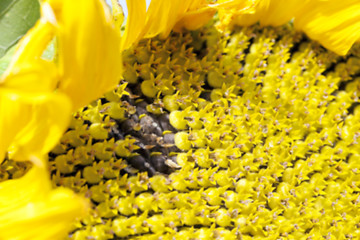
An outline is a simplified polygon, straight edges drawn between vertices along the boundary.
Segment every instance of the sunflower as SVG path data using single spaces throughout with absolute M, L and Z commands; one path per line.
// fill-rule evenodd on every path
M 355 1 L 251 1 L 152 1 L 147 11 L 145 1 L 128 1 L 128 17 L 122 37 L 118 34 L 122 22 L 121 9 L 113 5 L 114 24 L 101 1 L 74 2 L 66 1 L 43 1 L 41 20 L 22 41 L 12 64 L 3 77 L 1 97 L 20 106 L 14 109 L 4 100 L 2 129 L 14 129 L 10 140 L 2 144 L 2 153 L 6 159 L 2 164 L 3 179 L 18 178 L 0 183 L 5 203 L 16 198 L 11 190 L 15 186 L 23 187 L 26 182 L 33 182 L 33 193 L 24 193 L 29 198 L 2 211 L 8 225 L 0 225 L 5 229 L 33 224 L 40 228 L 16 238 L 17 232 L 8 231 L 4 238 L 26 239 L 41 231 L 40 226 L 50 226 L 41 239 L 49 239 L 61 232 L 70 231 L 66 221 L 83 212 L 86 198 L 91 200 L 90 213 L 75 224 L 68 235 L 69 239 L 316 239 L 355 239 L 359 237 L 359 126 L 359 99 L 360 45 L 354 44 L 359 38 L 359 4 Z M 34 64 L 54 35 L 59 45 L 56 62 Z M 56 189 L 36 184 L 49 181 L 43 155 L 49 152 L 48 156 L 53 187 L 68 187 L 84 198 L 76 197 L 77 205 L 68 200 L 72 193 L 66 188 Z M 15 225 L 12 217 L 30 212 L 27 201 L 39 207 L 38 213 Z M 48 128 L 39 127 L 41 121 L 55 129 L 56 135 L 49 134 Z M 85 47 L 90 35 L 94 38 L 92 51 Z M 74 110 L 70 124 L 63 118 Z M 32 160 L 32 167 L 16 160 Z M 62 220 L 57 226 L 50 219 Z M 122 51 L 122 61 L 117 55 L 117 51 Z M 120 70 L 124 76 L 118 81 Z M 81 18 L 90 13 L 86 21 Z M 103 94 L 100 98 L 84 106 Z

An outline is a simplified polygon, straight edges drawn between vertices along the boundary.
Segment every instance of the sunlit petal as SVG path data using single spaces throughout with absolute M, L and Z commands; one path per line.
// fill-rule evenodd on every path
M 27 174 L 21 178 L 0 183 L 0 239 L 14 239 L 19 240 L 36 239 L 63 239 L 71 226 L 71 222 L 77 217 L 82 216 L 85 212 L 87 204 L 83 199 L 77 196 L 69 189 L 59 188 L 55 190 L 51 190 L 51 183 L 46 168 L 39 166 L 33 166 Z
M 234 25 L 248 26 L 256 23 L 257 22 L 264 26 L 268 25 L 277 26 L 281 25 L 287 22 L 293 18 L 299 10 L 299 6 L 308 1 L 300 0 L 293 0 L 289 1 L 285 0 L 277 0 L 247 1 L 247 4 L 254 3 L 254 8 L 250 11 L 243 11 L 246 1 L 240 1 L 238 0 L 230 1 L 223 0 L 218 2 L 227 4 L 226 8 L 223 7 L 219 8 L 219 15 L 223 26 Z
M 26 89 L 31 88 L 37 91 L 52 91 L 56 84 L 56 78 L 53 77 L 56 74 L 55 65 L 45 60 L 41 59 L 42 54 L 50 42 L 54 35 L 53 27 L 48 22 L 38 21 L 34 27 L 28 31 L 28 32 L 21 40 L 18 44 L 11 62 L 5 73 L 1 76 L 0 81 L 2 84 L 6 80 L 6 84 L 18 88 L 22 88 Z M 26 79 L 28 84 L 22 83 L 19 79 L 23 74 L 27 75 Z M 12 81 L 8 78 L 13 75 L 17 75 L 12 77 Z M 30 79 L 30 75 L 35 76 Z M 45 77 L 46 74 L 49 77 Z
M 71 110 L 71 104 L 68 98 L 64 94 L 45 93 L 41 94 L 15 90 L 2 87 L 0 90 L 0 135 L 2 140 L 0 143 L 0 159 L 3 159 L 6 151 L 9 151 L 11 157 L 16 160 L 26 160 L 33 155 L 38 155 L 42 156 L 52 149 L 68 126 Z
M 220 28 L 231 27 L 235 25 L 248 26 L 260 22 L 261 25 L 265 26 L 269 25 L 274 26 L 282 25 L 294 18 L 295 18 L 295 28 L 304 31 L 311 39 L 319 41 L 323 46 L 335 52 L 340 55 L 345 55 L 354 43 L 360 39 L 360 2 L 356 0 L 347 0 L 343 1 L 339 0 L 307 0 L 303 1 L 299 0 L 293 0 L 289 1 L 283 0 L 269 0 L 257 1 L 255 6 L 254 11 L 246 12 L 241 11 L 244 1 L 236 0 L 230 1 L 222 0 L 218 3 L 226 3 L 229 5 L 225 8 L 219 8 L 219 17 L 221 21 Z
M 0 85 L 2 88 L 13 89 L 19 91 L 29 91 L 33 93 L 38 92 L 38 93 L 45 92 L 49 93 L 55 90 L 58 79 L 58 73 L 55 64 L 41 59 L 37 59 L 30 62 L 25 62 L 21 64 L 16 64 L 12 67 L 12 71 L 4 78 L 2 78 L 2 82 Z
M 126 49 L 132 45 L 139 37 L 142 29 L 145 24 L 146 16 L 146 1 L 144 0 L 130 0 L 132 1 L 127 1 L 128 15 L 126 26 L 124 34 L 122 38 L 121 47 L 121 49 Z
M 73 110 L 83 106 L 95 99 L 116 86 L 121 75 L 120 35 L 119 30 L 115 26 L 110 11 L 105 3 L 99 0 L 59 1 L 48 1 L 52 8 L 56 17 L 57 36 L 59 44 L 59 59 L 61 79 L 58 89 L 68 95 L 73 102 Z
M 125 30 L 122 47 L 124 49 L 128 48 L 131 44 L 136 44 L 141 38 L 150 38 L 159 35 L 163 38 L 167 37 L 174 27 L 178 30 L 185 28 L 193 30 L 201 26 L 211 19 L 216 10 L 208 5 L 206 0 L 176 0 L 172 1 L 156 0 L 151 0 L 147 13 L 146 10 L 146 2 L 143 0 L 138 0 L 134 1 L 127 1 L 128 10 L 129 14 Z
M 295 21 L 295 27 L 302 30 L 311 38 L 318 41 L 327 48 L 341 55 L 345 55 L 355 42 L 360 39 L 360 2 L 357 0 L 332 0 L 326 1 L 318 0 L 314 0 L 306 4 L 297 15 Z
M 210 21 L 216 12 L 215 8 L 208 6 L 210 7 L 202 7 L 198 8 L 196 7 L 193 9 L 190 8 L 189 11 L 185 12 L 182 17 L 178 20 L 177 21 L 174 27 L 174 31 L 179 31 L 184 28 L 190 30 L 194 30 L 199 28 L 205 24 L 209 21 Z

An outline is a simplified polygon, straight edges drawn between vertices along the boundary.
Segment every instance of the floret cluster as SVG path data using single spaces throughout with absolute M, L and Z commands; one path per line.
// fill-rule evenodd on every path
M 277 28 L 239 28 L 231 32 L 220 33 L 210 25 L 197 31 L 171 35 L 167 40 L 152 39 L 145 40 L 124 53 L 124 78 L 117 88 L 92 104 L 74 114 L 72 124 L 50 156 L 52 162 L 53 184 L 69 187 L 91 199 L 93 203 L 92 215 L 79 221 L 69 239 L 358 239 L 360 234 L 360 109 L 358 105 L 360 92 L 360 46 L 355 46 L 345 58 L 337 56 L 292 30 L 291 25 Z

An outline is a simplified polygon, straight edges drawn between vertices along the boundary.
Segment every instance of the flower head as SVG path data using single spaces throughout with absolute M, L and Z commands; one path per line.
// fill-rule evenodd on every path
M 104 239 L 117 237 L 142 239 L 207 237 L 214 238 L 274 239 L 289 238 L 356 238 L 359 234 L 358 158 L 359 142 L 358 80 L 360 51 L 358 45 L 343 58 L 322 48 L 294 30 L 292 24 L 273 28 L 262 25 L 281 25 L 295 17 L 295 26 L 337 53 L 345 54 L 358 36 L 348 30 L 357 27 L 357 3 L 349 0 L 337 11 L 338 1 L 329 1 L 325 8 L 322 1 L 219 1 L 210 5 L 204 1 L 167 2 L 153 0 L 147 12 L 144 1 L 128 1 L 130 15 L 123 39 L 117 43 L 124 49 L 124 78 L 118 86 L 100 99 L 75 113 L 69 129 L 49 155 L 54 184 L 66 186 L 84 194 L 93 201 L 91 215 L 84 218 L 69 237 L 74 239 L 95 238 Z M 92 64 L 86 56 L 100 57 L 105 55 L 96 48 L 93 54 L 78 49 L 93 29 L 84 21 L 78 21 L 69 1 L 43 1 L 43 19 L 33 30 L 56 35 L 59 42 L 59 62 L 49 62 L 53 73 L 45 86 L 38 91 L 31 87 L 15 87 L 16 91 L 65 95 L 78 103 L 97 95 L 115 82 L 114 77 L 98 89 L 93 88 L 100 78 L 96 75 L 99 62 Z M 17 217 L 21 213 L 12 207 L 18 207 L 27 214 L 9 221 L 14 227 L 32 221 L 42 223 L 38 216 L 51 219 L 59 214 L 71 218 L 72 206 L 56 208 L 51 204 L 69 200 L 69 194 L 60 189 L 56 194 L 45 185 L 45 192 L 37 197 L 25 193 L 32 205 L 23 207 L 24 202 L 20 201 L 9 209 L 4 206 L 4 216 L 8 217 L 14 211 Z M 33 82 L 42 81 L 36 77 L 16 78 L 18 72 L 42 73 L 47 62 L 38 60 L 47 40 L 42 37 L 33 50 L 23 43 L 4 82 L 7 91 L 23 81 Z M 79 1 L 91 15 L 104 21 L 91 21 L 96 33 L 114 28 L 107 14 L 94 8 L 104 3 Z M 318 28 L 312 24 L 351 12 L 346 20 L 349 24 L 343 35 L 352 37 L 344 43 L 333 40 L 338 33 L 337 22 Z M 220 32 L 210 24 L 197 31 L 169 34 L 173 27 L 177 30 L 198 28 L 211 18 L 215 9 L 219 9 L 219 19 L 234 28 Z M 79 98 L 75 88 L 80 86 L 84 76 L 90 80 L 89 94 Z M 39 170 L 36 164 L 22 179 L 4 182 L 9 185 L 18 183 Z M 67 226 L 51 224 L 53 228 L 44 234 L 50 236 Z M 78 64 L 94 67 L 88 76 L 82 67 L 76 68 Z M 109 43 L 115 43 L 119 34 L 110 34 Z M 117 76 L 117 72 L 110 68 L 108 77 Z M 29 59 L 40 63 L 39 68 L 29 63 Z M 249 27 L 240 28 L 234 26 L 243 23 Z M 324 31 L 330 35 L 329 39 L 323 39 Z M 69 49 L 74 52 L 75 58 L 70 57 Z M 71 29 L 79 30 L 73 37 Z M 34 207 L 40 215 L 32 214 Z M 12 138 L 18 140 L 16 130 Z M 249 26 L 259 21 L 261 25 Z M 292 10 L 284 13 L 284 7 Z M 115 53 L 108 58 L 116 59 Z
M 67 157 L 65 164 L 71 169 L 71 173 L 62 168 L 56 182 L 66 181 L 66 185 L 78 190 L 77 179 L 68 176 L 83 176 L 84 186 L 79 190 L 86 192 L 93 201 L 92 222 L 83 219 L 84 227 L 80 227 L 71 238 L 99 237 L 99 227 L 111 237 L 146 239 L 171 238 L 241 236 L 245 239 L 257 238 L 262 239 L 331 236 L 357 236 L 358 227 L 344 228 L 342 233 L 328 226 L 353 224 L 359 220 L 352 212 L 359 211 L 358 200 L 357 188 L 358 164 L 353 156 L 358 156 L 358 113 L 358 92 L 359 54 L 357 46 L 344 58 L 325 50 L 318 44 L 308 40 L 290 25 L 275 27 L 236 27 L 232 31 L 220 32 L 210 24 L 196 31 L 171 34 L 165 41 L 158 38 L 140 41 L 138 45 L 125 52 L 125 71 L 136 71 L 123 77 L 127 87 L 119 87 L 99 101 L 88 106 L 88 110 L 78 112 L 75 119 L 91 128 L 111 116 L 107 106 L 118 103 L 125 113 L 121 120 L 110 117 L 112 122 L 102 146 L 94 144 L 84 138 L 84 143 L 67 145 L 68 135 L 60 141 L 58 149 L 64 149 L 55 159 Z M 102 163 L 109 161 L 105 152 L 125 165 L 118 177 L 104 176 L 105 172 L 113 169 Z M 89 156 L 94 150 L 97 157 L 93 163 L 81 163 L 71 151 L 87 146 Z M 87 136 L 92 133 L 74 125 L 69 132 L 76 140 L 79 135 Z M 116 96 L 125 90 L 129 93 L 120 100 Z M 85 186 L 90 184 L 90 192 Z

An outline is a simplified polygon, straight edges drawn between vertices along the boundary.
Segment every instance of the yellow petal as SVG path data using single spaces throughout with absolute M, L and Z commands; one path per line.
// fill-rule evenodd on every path
M 208 3 L 204 0 L 175 0 L 171 1 L 157 0 L 152 0 L 150 3 L 149 8 L 147 13 L 146 24 L 143 30 L 143 37 L 147 38 L 151 38 L 155 36 L 160 34 L 162 38 L 167 37 L 177 22 L 185 16 L 187 12 L 198 10 L 204 8 L 208 8 Z M 201 12 L 197 13 L 200 14 Z
M 140 34 L 145 24 L 146 16 L 146 1 L 144 0 L 129 0 L 131 1 L 127 1 L 128 15 L 124 34 L 122 38 L 121 47 L 121 49 L 127 49 L 139 39 Z
M 325 47 L 340 55 L 345 55 L 355 42 L 360 39 L 360 1 L 356 0 L 331 0 L 327 1 L 321 0 L 311 0 L 301 10 L 296 17 L 295 22 L 295 27 L 305 32 L 310 38 L 318 41 Z
M 269 2 L 271 0 L 265 0 L 261 1 L 255 0 L 220 0 L 216 2 L 219 4 L 215 6 L 218 9 L 218 13 L 221 25 L 217 26 L 221 29 L 228 27 L 232 28 L 231 27 L 235 25 L 248 26 L 255 23 L 259 20 L 261 15 L 264 11 L 264 9 L 268 8 Z
M 0 82 L 3 82 L 5 78 L 14 73 L 18 73 L 21 68 L 23 64 L 38 64 L 35 62 L 45 62 L 41 58 L 42 54 L 50 42 L 54 35 L 53 27 L 48 22 L 38 21 L 33 28 L 30 29 L 25 36 L 21 39 L 13 56 L 9 66 L 6 71 L 1 77 Z M 38 88 L 43 88 L 42 84 L 38 84 Z M 41 81 L 41 79 L 38 80 Z
M 38 166 L 33 166 L 27 174 L 21 178 L 0 183 L 0 239 L 28 240 L 29 239 L 39 240 L 58 239 L 64 239 L 71 226 L 71 222 L 77 217 L 83 216 L 87 208 L 87 203 L 68 189 L 61 188 L 54 190 L 51 189 L 51 184 L 48 171 L 44 167 Z
M 19 62 L 12 66 L 11 71 L 5 77 L 5 74 L 1 80 L 0 86 L 3 88 L 12 89 L 19 91 L 23 91 L 35 93 L 36 92 L 40 93 L 43 92 L 53 92 L 56 87 L 59 78 L 57 70 L 55 64 L 41 59 L 37 59 L 19 64 Z
M 0 183 L 0 218 L 2 218 L 7 212 L 11 212 L 27 204 L 27 203 L 39 200 L 44 199 L 51 189 L 51 182 L 47 179 L 48 177 L 46 171 L 41 170 L 41 166 L 34 166 L 22 177 L 18 179 L 11 180 L 5 181 Z M 32 187 L 25 187 L 29 184 Z M 9 204 L 9 199 L 11 199 L 11 204 Z M 40 181 L 44 179 L 46 181 Z
M 180 1 L 176 0 L 171 1 L 161 0 L 151 0 L 147 13 L 146 23 L 143 29 L 143 37 L 147 38 L 151 38 L 161 33 L 166 32 L 174 26 L 178 13 L 178 11 L 184 11 L 180 5 Z M 182 1 L 185 3 L 186 4 L 186 1 Z
M 113 88 L 118 84 L 121 74 L 121 57 L 119 44 L 120 42 L 120 31 L 116 29 L 108 6 L 102 0 L 79 0 L 75 1 L 69 0 L 54 0 L 43 3 L 43 7 L 49 5 L 54 14 L 48 13 L 43 17 L 49 16 L 48 20 L 54 22 L 57 28 L 57 37 L 59 44 L 59 60 L 61 79 L 58 89 L 69 96 L 73 103 L 73 110 L 83 106 L 95 99 L 99 98 L 103 94 Z M 50 19 L 53 14 L 57 20 Z M 51 11 L 47 8 L 47 12 Z
M 70 120 L 71 104 L 69 100 L 65 95 L 58 93 L 45 93 L 39 94 L 0 87 L 0 136 L 2 140 L 0 143 L 0 160 L 4 159 L 5 152 L 9 151 L 10 157 L 16 160 L 26 160 L 31 156 L 36 155 L 41 156 L 48 153 L 56 144 L 66 129 Z
M 195 30 L 199 28 L 211 20 L 215 13 L 216 13 L 216 9 L 212 7 L 208 6 L 209 7 L 203 7 L 192 9 L 187 12 L 179 19 L 174 27 L 174 31 L 179 31 L 184 28 L 190 30 Z
M 129 13 L 125 33 L 123 37 L 123 42 L 122 47 L 125 49 L 133 44 L 135 44 L 143 38 L 151 38 L 160 35 L 161 39 L 167 37 L 176 24 L 176 30 L 181 30 L 182 28 L 195 29 L 200 27 L 208 21 L 215 14 L 216 10 L 208 6 L 207 0 L 174 0 L 170 1 L 160 0 L 151 0 L 147 13 L 146 10 L 146 2 L 143 0 L 135 0 L 137 1 L 129 0 L 127 3 Z
M 261 16 L 260 17 L 260 24 L 263 26 L 269 26 L 267 25 L 275 26 L 279 26 L 284 24 L 291 20 L 296 15 L 299 10 L 301 5 L 308 1 L 309 0 L 270 0 L 270 1 L 265 7 Z
M 52 92 L 56 87 L 58 80 L 58 72 L 55 63 L 47 61 L 41 58 L 44 51 L 54 36 L 54 28 L 50 23 L 39 20 L 33 28 L 29 30 L 25 36 L 19 42 L 11 62 L 5 73 L 2 75 L 0 80 L 1 88 L 13 89 L 17 91 L 30 91 L 34 93 L 37 92 Z
M 220 6 L 219 9 L 219 13 L 220 19 L 223 25 L 234 25 L 247 26 L 260 22 L 261 25 L 267 25 L 278 26 L 283 24 L 287 22 L 293 18 L 299 9 L 306 0 L 272 0 L 250 1 L 235 0 L 231 1 L 222 0 L 218 3 L 227 3 L 226 7 Z M 249 5 L 253 4 L 254 8 L 250 11 L 244 11 L 244 5 Z

